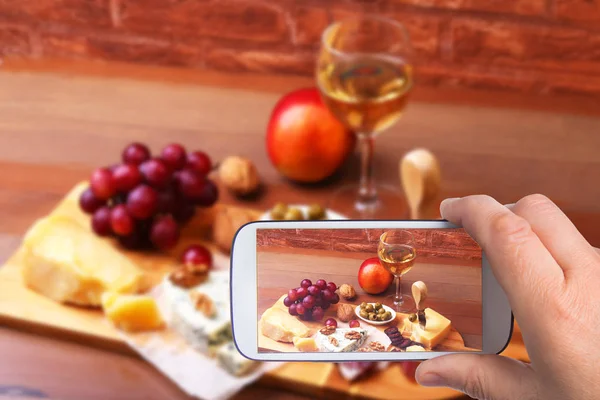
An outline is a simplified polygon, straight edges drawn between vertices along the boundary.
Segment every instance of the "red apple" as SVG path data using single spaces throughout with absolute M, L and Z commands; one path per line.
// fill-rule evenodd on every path
M 373 257 L 365 260 L 360 266 L 358 274 L 358 282 L 360 286 L 366 293 L 373 294 L 379 294 L 385 291 L 393 281 L 394 277 L 380 262 L 379 257 Z
M 325 106 L 316 88 L 307 88 L 294 91 L 284 96 L 276 105 L 270 118 L 266 136 L 267 152 L 272 163 L 280 173 L 292 180 L 302 182 L 318 182 L 332 175 L 341 165 L 354 148 L 355 142 L 355 137 Z

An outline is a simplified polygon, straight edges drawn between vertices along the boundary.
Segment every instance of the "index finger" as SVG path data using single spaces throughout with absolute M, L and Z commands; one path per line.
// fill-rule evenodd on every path
M 560 267 L 533 231 L 529 223 L 523 218 L 515 214 L 489 196 L 478 195 L 457 199 L 448 199 L 442 202 L 441 209 L 442 217 L 457 225 L 461 225 L 480 245 L 488 258 L 494 275 L 505 292 L 518 321 L 521 307 L 529 309 L 529 305 L 534 305 L 549 299 L 545 296 L 551 296 L 552 288 L 561 283 L 564 278 Z

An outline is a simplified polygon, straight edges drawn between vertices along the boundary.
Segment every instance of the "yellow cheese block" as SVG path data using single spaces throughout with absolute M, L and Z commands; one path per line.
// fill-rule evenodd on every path
M 30 229 L 25 236 L 22 248 L 22 274 L 25 284 L 30 288 L 56 301 L 88 306 L 99 306 L 103 292 L 135 293 L 144 289 L 145 285 L 143 272 L 132 262 L 105 239 L 97 236 L 89 229 L 65 216 L 53 214 L 45 218 L 38 220 Z
M 425 350 L 422 346 L 416 345 L 411 345 L 413 346 L 408 346 L 406 349 L 407 352 L 414 352 L 425 351 Z
M 410 339 L 414 341 L 422 344 L 430 350 L 445 340 L 449 334 L 451 329 L 451 321 L 437 312 L 429 308 L 425 308 L 426 326 L 424 331 L 420 326 L 418 321 L 412 322 L 407 318 L 404 319 L 403 331 L 406 333 L 410 333 Z
M 299 351 L 304 352 L 314 352 L 318 350 L 318 348 L 315 342 L 314 338 L 310 338 L 293 337 L 293 343 L 294 345 Z
M 164 327 L 164 323 L 155 300 L 151 296 L 145 295 L 126 295 L 110 292 L 105 292 L 102 296 L 101 301 L 104 312 L 108 319 L 117 327 L 128 332 L 136 332 L 154 330 Z
M 292 343 L 294 337 L 298 337 L 302 338 L 311 336 L 311 330 L 296 317 L 291 315 L 275 305 L 264 312 L 259 322 L 260 332 L 267 337 L 277 341 L 288 343 Z

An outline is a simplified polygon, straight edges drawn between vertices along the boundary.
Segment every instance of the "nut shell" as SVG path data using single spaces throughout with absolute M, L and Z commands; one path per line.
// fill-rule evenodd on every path
M 220 163 L 219 170 L 219 177 L 224 186 L 233 192 L 239 195 L 248 195 L 256 192 L 260 184 L 260 179 L 255 165 L 248 159 L 237 156 L 231 156 L 226 158 Z
M 354 318 L 354 308 L 352 305 L 348 304 L 339 304 L 337 310 L 337 318 L 343 322 L 348 322 Z
M 353 300 L 356 296 L 356 292 L 352 285 L 346 284 L 342 284 L 339 289 L 339 292 L 340 296 L 346 300 Z

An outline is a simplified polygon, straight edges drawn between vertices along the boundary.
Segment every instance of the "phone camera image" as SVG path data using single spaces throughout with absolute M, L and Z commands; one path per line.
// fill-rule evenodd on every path
M 257 334 L 257 353 L 327 353 L 370 352 L 481 352 L 483 348 L 482 293 L 482 249 L 462 228 L 435 229 L 415 228 L 363 228 L 277 229 L 257 228 L 256 232 Z

